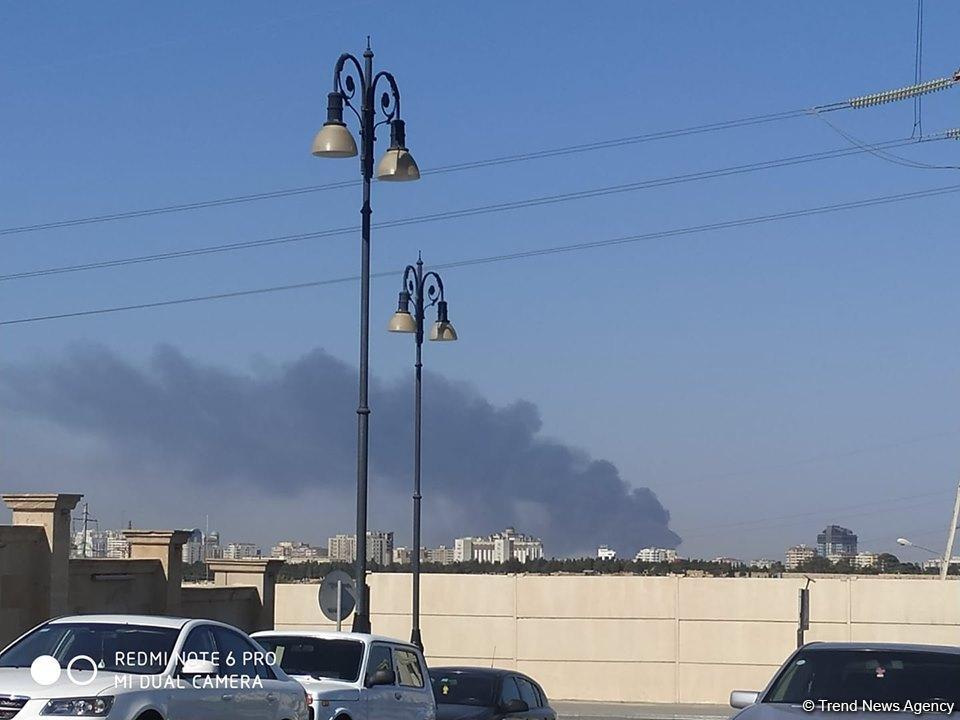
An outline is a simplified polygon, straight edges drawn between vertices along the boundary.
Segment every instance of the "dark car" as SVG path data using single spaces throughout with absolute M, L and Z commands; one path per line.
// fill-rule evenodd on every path
M 522 673 L 502 669 L 467 667 L 439 667 L 428 670 L 437 706 L 437 720 L 498 720 L 502 718 L 523 718 L 533 720 L 556 720 L 556 712 L 550 707 L 547 697 L 538 683 Z
M 911 645 L 890 643 L 817 642 L 805 645 L 791 655 L 764 691 L 734 691 L 730 697 L 731 706 L 743 709 L 735 717 L 739 720 L 799 720 L 815 712 L 819 716 L 830 713 L 843 714 L 843 720 L 874 720 L 880 713 L 898 717 L 913 715 L 952 715 L 960 705 L 960 648 L 948 646 Z

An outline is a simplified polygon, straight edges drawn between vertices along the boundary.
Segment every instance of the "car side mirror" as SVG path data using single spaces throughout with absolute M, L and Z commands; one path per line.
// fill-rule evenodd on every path
M 515 698 L 500 704 L 500 709 L 502 713 L 507 715 L 526 712 L 529 711 L 529 707 L 528 703 L 521 699 Z
M 760 692 L 754 691 L 747 691 L 738 690 L 731 692 L 729 703 L 734 709 L 741 709 L 756 703 L 758 701 Z
M 366 685 L 369 687 L 384 685 L 394 685 L 396 682 L 396 676 L 394 671 L 390 669 L 381 669 L 376 671 L 368 677 Z
M 217 664 L 209 660 L 194 658 L 184 660 L 180 674 L 186 676 L 207 676 L 216 675 L 219 669 Z

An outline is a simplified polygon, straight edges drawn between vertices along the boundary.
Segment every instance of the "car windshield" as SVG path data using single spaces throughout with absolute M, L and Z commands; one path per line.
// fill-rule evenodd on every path
M 163 671 L 172 657 L 174 646 L 179 635 L 180 629 L 137 625 L 98 623 L 48 623 L 35 630 L 17 642 L 0 655 L 0 667 L 29 667 L 38 656 L 47 655 L 56 658 L 63 669 L 75 658 L 82 656 L 92 659 L 99 670 L 138 674 L 156 674 Z M 85 658 L 73 664 L 75 671 L 90 670 L 89 662 Z
M 351 640 L 340 640 L 290 636 L 270 636 L 268 637 L 255 637 L 256 641 L 268 651 L 276 653 L 278 665 L 289 675 L 307 675 L 316 678 L 334 679 L 355 682 L 359 679 L 363 652 L 363 643 Z
M 812 650 L 800 652 L 779 674 L 762 702 L 773 703 L 801 704 L 805 701 L 851 702 L 873 701 L 902 703 L 909 701 L 916 703 L 931 700 L 960 701 L 960 655 L 925 651 L 876 650 Z
M 490 706 L 494 705 L 496 678 L 492 676 L 478 673 L 435 673 L 431 671 L 430 675 L 435 699 L 438 704 L 452 704 L 478 706 Z

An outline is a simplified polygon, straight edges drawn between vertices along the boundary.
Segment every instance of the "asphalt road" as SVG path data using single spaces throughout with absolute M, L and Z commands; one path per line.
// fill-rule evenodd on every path
M 560 720 L 727 720 L 734 711 L 727 706 L 676 704 L 639 704 L 555 701 L 551 703 L 556 710 Z

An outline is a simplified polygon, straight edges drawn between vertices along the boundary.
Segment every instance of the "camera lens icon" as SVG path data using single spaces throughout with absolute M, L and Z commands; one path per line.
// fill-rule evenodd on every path
M 59 661 L 51 655 L 40 655 L 32 663 L 30 667 L 31 677 L 36 684 L 43 686 L 49 686 L 54 684 L 60 679 L 61 673 L 61 669 Z
M 34 682 L 42 686 L 48 686 L 56 684 L 61 679 L 62 671 L 60 663 L 55 657 L 48 655 L 41 655 L 34 660 L 30 667 L 31 676 Z M 84 655 L 78 655 L 70 660 L 66 668 L 67 677 L 76 686 L 86 686 L 93 682 L 98 674 L 98 668 L 96 663 L 91 657 Z M 89 679 L 83 680 L 77 678 L 74 673 L 88 670 L 88 665 L 91 672 Z

